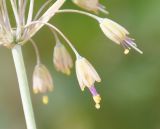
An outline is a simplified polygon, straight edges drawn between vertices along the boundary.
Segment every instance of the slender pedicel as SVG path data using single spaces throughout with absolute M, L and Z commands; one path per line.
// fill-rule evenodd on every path
M 60 43 L 60 41 L 56 32 L 52 29 L 50 29 L 54 36 L 56 42 L 57 43 L 55 44 Z
M 71 9 L 61 9 L 63 10 L 58 10 L 57 13 L 76 13 L 88 16 L 98 21 L 100 20 L 100 17 L 99 17 L 95 15 L 84 11 Z
M 34 20 L 37 20 L 41 13 L 44 9 L 52 0 L 47 0 L 49 1 L 46 1 L 38 11 L 35 17 L 34 16 Z
M 37 64 L 41 64 L 40 54 L 37 46 L 34 40 L 32 39 L 30 39 L 31 42 L 35 51 L 36 56 L 37 60 Z
M 80 55 L 70 41 L 59 29 L 52 25 L 52 24 L 39 21 L 34 21 L 29 24 L 24 27 L 27 28 L 35 24 L 42 24 L 48 26 L 49 28 L 54 30 L 61 35 L 71 48 L 75 54 L 77 58 L 80 56 Z M 20 44 L 22 44 L 27 41 L 23 41 L 25 42 L 21 42 Z

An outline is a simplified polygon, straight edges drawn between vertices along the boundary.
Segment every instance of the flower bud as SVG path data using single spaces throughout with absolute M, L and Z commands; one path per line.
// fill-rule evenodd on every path
M 124 54 L 128 54 L 130 49 L 132 48 L 134 49 L 141 54 L 143 53 L 139 48 L 138 50 L 136 43 L 133 42 L 133 39 L 132 39 L 128 37 L 129 33 L 127 30 L 115 22 L 109 19 L 105 18 L 105 19 L 100 20 L 100 26 L 105 35 L 111 40 L 118 44 L 123 46 L 124 50 Z
M 45 93 L 49 91 L 52 91 L 53 89 L 53 83 L 51 75 L 46 67 L 42 64 L 37 64 L 39 65 L 36 65 L 34 70 L 33 77 L 33 89 L 34 93 Z
M 57 70 L 58 71 L 59 71 L 65 74 L 70 75 L 71 71 L 70 70 L 73 66 L 73 62 L 71 57 L 69 53 L 66 49 L 64 45 L 60 43 L 56 44 L 56 45 L 54 49 L 53 60 L 55 67 Z

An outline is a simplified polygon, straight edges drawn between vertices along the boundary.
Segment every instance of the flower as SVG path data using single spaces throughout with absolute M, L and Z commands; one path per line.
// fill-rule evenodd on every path
M 51 75 L 46 67 L 42 64 L 37 64 L 34 69 L 33 76 L 33 90 L 35 94 L 40 93 L 46 94 L 45 93 L 53 90 L 53 81 Z M 45 96 L 43 96 L 43 103 L 46 104 L 48 103 L 48 98 L 45 94 Z
M 87 87 L 91 93 L 96 104 L 95 103 L 95 107 L 98 109 L 100 108 L 100 104 L 101 98 L 99 94 L 98 94 L 94 85 L 95 81 L 100 82 L 101 82 L 101 78 L 100 77 L 96 71 L 93 67 L 89 62 L 88 60 L 83 57 L 79 57 L 76 61 L 76 71 L 79 84 L 82 91 L 84 91 L 84 88 Z
M 79 84 L 82 91 L 83 91 L 85 87 L 86 87 L 90 88 L 93 84 L 94 86 L 95 81 L 100 82 L 101 82 L 101 78 L 100 77 L 96 71 L 91 64 L 90 64 L 88 60 L 83 57 L 79 57 L 76 61 L 76 72 Z
M 143 52 L 139 49 L 137 47 L 136 43 L 133 42 L 133 39 L 132 39 L 128 37 L 129 33 L 127 30 L 115 22 L 109 19 L 105 18 L 103 19 L 101 19 L 100 22 L 100 26 L 105 35 L 110 39 L 116 43 L 121 45 L 123 46 L 125 50 L 124 49 L 124 54 L 128 54 L 130 49 L 131 49 L 131 47 L 137 51 L 138 52 L 142 54 Z
M 92 11 L 93 12 L 98 13 L 98 11 L 100 11 L 107 14 L 109 13 L 106 11 L 104 6 L 100 4 L 99 5 L 99 0 L 72 0 L 73 2 L 74 3 L 78 6 L 88 11 Z
M 59 71 L 65 74 L 70 75 L 71 71 L 70 70 L 73 66 L 73 62 L 71 57 L 69 53 L 66 49 L 64 45 L 60 43 L 57 43 L 54 49 L 53 60 L 55 67 L 57 70 L 58 71 Z

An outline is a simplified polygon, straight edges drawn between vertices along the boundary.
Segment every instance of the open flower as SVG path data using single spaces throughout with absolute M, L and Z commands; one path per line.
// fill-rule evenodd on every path
M 96 104 L 95 106 L 98 110 L 100 108 L 100 104 L 101 98 L 99 94 L 97 92 L 95 88 L 94 84 L 96 81 L 99 82 L 101 81 L 101 79 L 97 72 L 96 71 L 93 67 L 87 60 L 88 59 L 82 58 L 84 57 L 79 57 L 76 61 L 76 71 L 79 84 L 82 91 L 83 91 L 85 87 L 87 87 L 91 93 Z
M 129 33 L 127 30 L 115 22 L 109 19 L 105 18 L 105 19 L 100 20 L 100 26 L 105 35 L 110 39 L 116 43 L 121 45 L 123 46 L 125 50 L 124 51 L 125 54 L 128 54 L 130 49 L 132 48 L 136 50 L 138 52 L 142 54 L 143 52 L 139 49 L 137 47 L 136 43 L 133 42 L 133 39 L 132 39 L 128 37 Z
M 73 66 L 73 62 L 71 57 L 69 53 L 63 44 L 59 43 L 57 43 L 54 49 L 53 60 L 55 67 L 57 70 L 58 71 L 59 71 L 65 74 L 70 75 L 71 71 L 70 70 Z
M 106 11 L 104 6 L 100 4 L 99 5 L 99 0 L 72 0 L 76 5 L 88 11 L 92 11 L 93 12 L 98 13 L 98 11 L 100 11 L 107 14 L 109 13 Z
M 48 92 L 53 90 L 53 81 L 51 75 L 46 67 L 42 64 L 37 64 L 35 67 L 33 74 L 33 90 L 35 94 L 39 93 L 43 93 L 44 94 Z M 48 98 L 47 96 L 43 96 L 43 103 L 46 104 L 48 103 Z

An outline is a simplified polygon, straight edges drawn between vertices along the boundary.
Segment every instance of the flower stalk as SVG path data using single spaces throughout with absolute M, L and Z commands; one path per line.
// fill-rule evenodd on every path
M 13 49 L 12 47 L 12 53 L 13 57 L 16 70 L 18 80 L 19 84 L 20 93 L 22 101 L 23 108 L 26 122 L 27 128 L 28 129 L 36 129 L 36 125 L 35 121 L 34 114 L 33 110 L 32 105 L 30 94 L 29 87 L 27 79 L 23 57 L 21 47 L 20 45 L 16 45 Z

